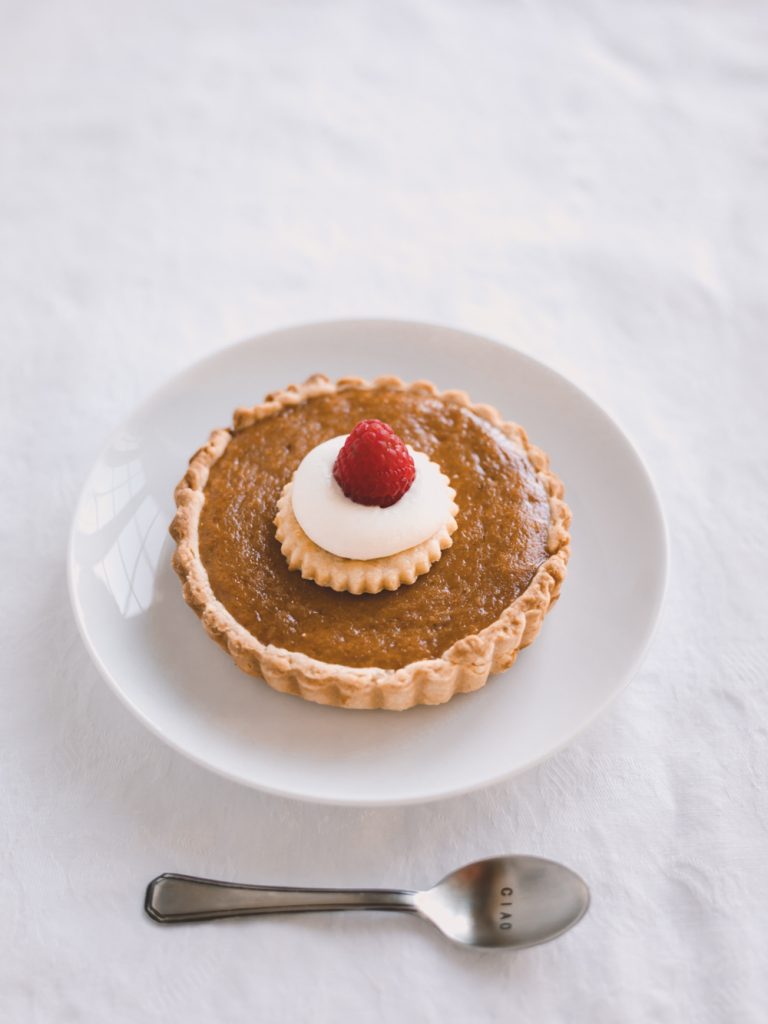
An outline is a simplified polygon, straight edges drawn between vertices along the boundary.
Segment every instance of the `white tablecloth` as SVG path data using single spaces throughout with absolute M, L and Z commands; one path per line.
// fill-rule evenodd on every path
M 0 44 L 0 345 L 2 349 L 2 686 L 0 690 L 0 1017 L 10 1022 L 312 1021 L 763 1022 L 768 998 L 766 510 L 766 240 L 768 236 L 768 14 L 761 3 L 508 4 L 496 2 L 290 3 L 38 3 L 3 3 Z M 609 409 L 639 445 L 659 483 L 672 534 L 671 580 L 664 616 L 651 653 L 631 687 L 580 741 L 528 775 L 464 798 L 398 810 L 334 809 L 271 798 L 207 774 L 146 733 L 101 681 L 76 633 L 66 593 L 63 551 L 77 490 L 106 433 L 165 377 L 228 342 L 283 324 L 348 315 L 387 315 L 444 322 L 505 338 L 571 376 Z M 588 919 L 556 943 L 510 956 L 455 949 L 419 922 L 387 915 L 293 917 L 163 930 L 142 915 L 143 885 L 163 869 L 283 884 L 424 886 L 467 859 L 502 851 L 532 852 L 563 860 L 588 878 L 594 899 Z

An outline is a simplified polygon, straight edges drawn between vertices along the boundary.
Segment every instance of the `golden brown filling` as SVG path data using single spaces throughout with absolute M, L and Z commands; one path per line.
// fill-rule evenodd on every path
M 439 656 L 456 641 L 489 626 L 526 587 L 545 557 L 549 515 L 547 495 L 526 457 L 503 434 L 465 408 L 442 399 L 378 387 L 370 391 L 351 390 L 311 399 L 237 432 L 210 471 L 200 523 L 200 553 L 216 597 L 243 626 L 264 643 L 303 653 L 321 661 L 356 666 L 402 667 L 412 661 Z M 405 441 L 437 462 L 456 488 L 459 513 L 453 546 L 415 583 L 392 592 L 357 596 L 325 589 L 289 570 L 275 537 L 274 516 L 279 495 L 306 453 L 325 439 L 350 432 L 359 420 L 376 417 L 389 424 Z

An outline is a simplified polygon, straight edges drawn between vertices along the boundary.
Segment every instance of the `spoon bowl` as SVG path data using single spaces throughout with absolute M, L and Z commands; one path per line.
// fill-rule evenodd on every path
M 566 931 L 582 918 L 589 906 L 589 891 L 583 880 L 571 870 L 555 862 L 537 857 L 519 855 L 496 857 L 476 862 L 454 871 L 431 889 L 416 894 L 414 900 L 418 912 L 457 943 L 488 948 L 523 948 L 551 940 Z

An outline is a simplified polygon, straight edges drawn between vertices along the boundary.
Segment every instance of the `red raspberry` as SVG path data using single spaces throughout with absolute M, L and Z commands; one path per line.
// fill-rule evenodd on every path
M 334 477 L 346 496 L 357 503 L 372 506 L 388 507 L 396 503 L 410 488 L 415 478 L 415 467 L 413 459 L 405 444 L 388 425 L 377 419 L 368 419 L 358 423 L 347 438 L 336 459 L 333 470 Z

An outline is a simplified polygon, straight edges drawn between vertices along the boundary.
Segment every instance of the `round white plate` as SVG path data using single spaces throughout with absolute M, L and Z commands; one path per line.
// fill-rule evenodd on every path
M 232 779 L 279 794 L 341 804 L 392 804 L 427 800 L 469 790 L 529 768 L 571 741 L 617 694 L 640 662 L 659 612 L 666 576 L 666 533 L 658 499 L 639 456 L 612 420 L 582 392 L 554 371 L 502 344 L 448 328 L 396 321 L 342 321 L 281 330 L 231 347 L 183 372 L 154 395 L 114 434 L 86 480 L 75 515 L 69 549 L 70 592 L 80 631 L 99 669 L 120 697 L 148 727 L 183 754 Z M 228 424 L 235 406 L 255 404 L 265 393 L 319 371 L 331 376 L 396 374 L 405 379 L 429 378 L 442 388 L 460 388 L 525 426 L 534 442 L 549 452 L 573 510 L 572 559 L 559 603 L 545 622 L 540 636 L 510 671 L 492 678 L 484 689 L 437 707 L 419 707 L 403 713 L 330 709 L 281 694 L 242 672 L 212 643 L 185 602 L 171 565 L 172 543 L 166 530 L 174 512 L 172 493 L 191 455 L 214 427 Z

